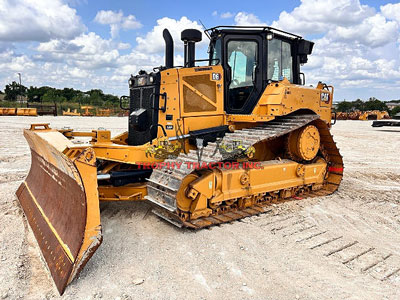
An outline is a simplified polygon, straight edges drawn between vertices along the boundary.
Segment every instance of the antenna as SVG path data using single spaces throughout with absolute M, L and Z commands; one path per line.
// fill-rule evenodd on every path
M 200 18 L 199 21 L 202 26 L 203 26 L 205 35 L 211 40 L 211 38 L 208 32 L 206 31 L 207 29 L 204 25 L 202 21 L 201 20 Z

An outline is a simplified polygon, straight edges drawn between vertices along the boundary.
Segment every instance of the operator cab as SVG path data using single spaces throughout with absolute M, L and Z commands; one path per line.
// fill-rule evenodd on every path
M 278 82 L 285 78 L 294 84 L 304 84 L 304 77 L 301 81 L 300 64 L 307 63 L 307 55 L 311 54 L 313 43 L 305 40 L 299 36 L 269 27 L 221 26 L 205 30 L 206 35 L 210 38 L 210 56 L 206 59 L 195 60 L 195 44 L 203 39 L 201 32 L 195 29 L 187 29 L 181 32 L 181 39 L 184 43 L 184 65 L 178 68 L 192 68 L 196 66 L 196 62 L 206 62 L 212 65 L 222 65 L 224 72 L 224 109 L 227 114 L 251 114 L 267 85 L 272 82 Z M 130 104 L 128 108 L 123 107 L 121 99 L 120 107 L 129 111 L 128 145 L 142 145 L 153 140 L 157 137 L 159 127 L 165 130 L 159 123 L 159 116 L 166 113 L 168 96 L 166 92 L 160 90 L 162 80 L 160 71 L 178 67 L 174 65 L 174 45 L 172 37 L 168 30 L 164 28 L 163 35 L 165 42 L 165 66 L 155 68 L 153 72 L 140 71 L 138 75 L 133 76 L 129 79 L 130 97 L 129 95 Z M 188 101 L 189 98 L 200 108 L 195 97 L 183 95 L 184 101 Z M 197 111 L 202 112 L 204 108 Z
M 221 26 L 205 30 L 211 39 L 210 46 L 210 65 L 223 65 L 225 75 L 225 111 L 230 114 L 250 114 L 257 103 L 268 83 L 281 81 L 284 77 L 293 84 L 304 84 L 304 75 L 300 71 L 300 65 L 307 62 L 307 55 L 311 54 L 314 43 L 303 39 L 299 36 L 269 27 Z

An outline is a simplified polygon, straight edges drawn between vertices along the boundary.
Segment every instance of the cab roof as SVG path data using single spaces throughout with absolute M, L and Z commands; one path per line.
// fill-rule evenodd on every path
M 253 34 L 257 34 L 266 32 L 270 32 L 287 37 L 287 38 L 296 39 L 303 39 L 301 36 L 294 34 L 275 28 L 267 26 L 217 26 L 205 30 L 205 33 L 209 36 L 213 36 L 217 34 L 224 33 L 233 34 L 238 33 Z

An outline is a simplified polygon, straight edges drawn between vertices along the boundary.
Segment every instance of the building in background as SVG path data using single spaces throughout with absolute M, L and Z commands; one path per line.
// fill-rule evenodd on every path
M 391 110 L 395 108 L 395 107 L 399 107 L 400 105 L 400 103 L 392 102 L 386 102 L 387 107 Z

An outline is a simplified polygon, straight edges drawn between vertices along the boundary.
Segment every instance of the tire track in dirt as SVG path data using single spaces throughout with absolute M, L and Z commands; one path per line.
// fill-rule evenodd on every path
M 346 232 L 334 232 L 329 227 L 319 226 L 313 219 L 309 217 L 288 215 L 284 216 L 277 215 L 272 217 L 272 220 L 259 225 L 273 234 L 277 234 L 295 244 L 299 247 L 305 248 L 313 252 L 317 255 L 336 260 L 351 270 L 357 271 L 360 276 L 368 275 L 377 280 L 400 286 L 400 256 L 372 246 L 360 241 L 346 235 Z

